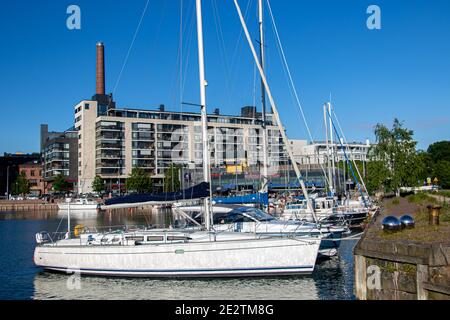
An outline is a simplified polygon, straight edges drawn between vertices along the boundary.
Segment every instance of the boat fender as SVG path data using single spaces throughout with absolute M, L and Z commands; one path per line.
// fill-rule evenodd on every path
M 83 232 L 85 227 L 83 226 L 85 225 L 76 225 L 74 228 L 74 235 L 75 237 L 79 237 L 81 233 L 82 234 Z

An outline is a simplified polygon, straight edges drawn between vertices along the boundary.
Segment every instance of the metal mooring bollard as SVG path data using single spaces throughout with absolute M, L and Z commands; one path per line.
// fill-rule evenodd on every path
M 428 205 L 430 206 L 427 206 L 429 214 L 429 225 L 439 225 L 439 218 L 441 206 L 432 205 Z

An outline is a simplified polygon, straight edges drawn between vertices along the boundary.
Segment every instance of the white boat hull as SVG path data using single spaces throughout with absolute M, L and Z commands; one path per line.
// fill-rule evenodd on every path
M 81 274 L 92 275 L 130 277 L 223 277 L 277 275 L 308 274 L 313 271 L 320 243 L 320 239 L 294 239 L 278 238 L 256 239 L 251 240 L 247 238 L 240 240 L 210 241 L 181 243 L 171 243 L 156 245 L 126 245 L 94 246 L 80 245 L 76 246 L 68 245 L 43 245 L 36 247 L 34 255 L 35 264 L 48 270 L 64 272 L 77 272 Z
M 76 210 L 93 211 L 97 210 L 99 206 L 98 204 L 70 204 L 70 210 Z M 61 210 L 68 210 L 69 208 L 68 204 L 66 203 L 58 203 L 58 209 Z

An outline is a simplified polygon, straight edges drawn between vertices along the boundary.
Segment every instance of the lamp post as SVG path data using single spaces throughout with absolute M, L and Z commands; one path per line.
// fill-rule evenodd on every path
M 8 201 L 9 199 L 9 167 L 11 166 L 7 166 L 7 175 L 6 190 L 6 195 Z

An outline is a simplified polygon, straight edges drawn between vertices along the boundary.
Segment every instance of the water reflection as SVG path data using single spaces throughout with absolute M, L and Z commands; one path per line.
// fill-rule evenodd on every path
M 187 300 L 198 299 L 208 299 L 229 300 L 233 299 L 246 300 L 279 299 L 293 299 L 298 300 L 319 299 L 315 281 L 310 277 L 262 278 L 224 279 L 202 280 L 175 280 L 131 279 L 88 277 L 81 277 L 81 284 L 80 289 L 68 290 L 67 282 L 71 280 L 68 275 L 41 272 L 35 275 L 34 284 L 34 294 L 33 299 L 134 299 L 138 300 L 143 299 L 150 300 L 183 299 Z
M 0 221 L 7 220 L 47 220 L 56 219 L 58 214 L 54 211 L 46 212 L 48 211 L 3 211 L 1 212 L 0 213 Z

